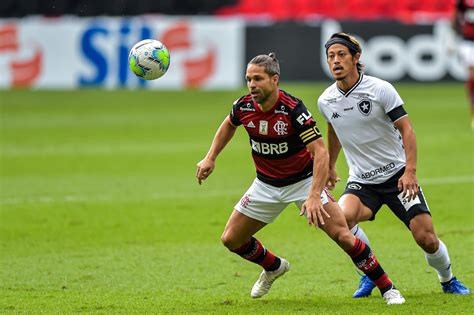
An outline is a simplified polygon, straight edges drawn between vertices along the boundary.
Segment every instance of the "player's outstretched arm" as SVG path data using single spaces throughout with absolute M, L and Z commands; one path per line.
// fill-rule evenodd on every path
M 204 159 L 197 163 L 197 168 L 196 177 L 200 185 L 209 176 L 215 168 L 215 161 L 217 157 L 234 135 L 237 127 L 232 124 L 230 120 L 229 116 L 227 116 L 222 123 L 218 129 L 215 135 L 210 148 Z
M 341 179 L 337 176 L 336 163 L 340 151 L 341 149 L 341 145 L 339 140 L 332 125 L 333 124 L 328 123 L 328 142 L 329 164 L 329 170 L 327 183 L 327 187 L 331 190 L 335 188 L 336 184 Z
M 403 144 L 405 149 L 406 159 L 406 163 L 405 172 L 399 180 L 398 183 L 398 187 L 400 191 L 403 191 L 403 197 L 408 196 L 409 200 L 414 199 L 417 195 L 419 190 L 417 177 L 416 174 L 417 154 L 417 150 L 416 137 L 412 125 L 408 116 L 405 116 L 396 121 L 395 125 L 399 130 L 402 137 Z

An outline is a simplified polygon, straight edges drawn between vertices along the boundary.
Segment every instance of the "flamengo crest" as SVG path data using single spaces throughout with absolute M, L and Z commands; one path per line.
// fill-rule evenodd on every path
M 370 100 L 366 99 L 364 99 L 357 104 L 358 106 L 359 111 L 364 115 L 367 116 L 369 115 L 372 109 L 372 105 Z
M 287 129 L 288 123 L 282 122 L 284 121 L 279 120 L 274 126 L 273 128 L 277 133 L 277 134 L 281 136 L 284 135 L 288 134 Z

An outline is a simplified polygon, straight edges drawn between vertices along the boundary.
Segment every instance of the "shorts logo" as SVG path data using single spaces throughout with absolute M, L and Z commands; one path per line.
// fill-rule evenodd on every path
M 357 104 L 358 106 L 359 111 L 364 115 L 367 116 L 370 114 L 372 108 L 371 101 L 367 99 L 364 99 Z
M 421 203 L 419 196 L 417 194 L 414 199 L 410 200 L 409 201 L 409 197 L 407 194 L 404 198 L 403 196 L 403 192 L 401 192 L 401 193 L 397 195 L 401 203 L 407 212 L 413 206 Z
M 347 189 L 356 190 L 360 190 L 363 188 L 358 184 L 354 183 L 350 183 L 347 185 Z
M 249 204 L 251 202 L 250 197 L 248 194 L 243 197 L 242 198 L 240 201 L 240 205 L 244 208 L 246 208 Z

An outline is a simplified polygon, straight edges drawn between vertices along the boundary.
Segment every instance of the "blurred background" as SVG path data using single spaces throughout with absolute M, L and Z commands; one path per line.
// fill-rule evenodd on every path
M 455 51 L 451 22 L 455 5 L 454 0 L 380 0 L 376 1 L 350 0 L 341 3 L 330 0 L 282 0 L 264 1 L 242 0 L 74 0 L 2 0 L 0 4 L 0 65 L 4 70 L 0 76 L 0 88 L 21 87 L 73 89 L 83 87 L 98 87 L 115 88 L 128 87 L 173 88 L 233 89 L 243 85 L 243 67 L 254 55 L 275 51 L 282 64 L 282 81 L 329 81 L 322 45 L 333 32 L 343 31 L 357 35 L 363 45 L 363 61 L 366 65 L 367 73 L 392 81 L 461 81 L 467 75 Z M 154 38 L 162 41 L 171 50 L 171 69 L 165 77 L 155 82 L 139 81 L 128 69 L 127 59 L 129 48 L 143 38 Z

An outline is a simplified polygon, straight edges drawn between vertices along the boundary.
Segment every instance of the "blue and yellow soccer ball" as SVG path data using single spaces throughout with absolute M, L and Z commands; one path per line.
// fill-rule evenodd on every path
M 130 68 L 135 75 L 145 80 L 152 80 L 162 77 L 167 71 L 170 64 L 170 55 L 168 49 L 159 41 L 151 39 L 145 39 L 134 45 L 130 51 L 128 60 Z

